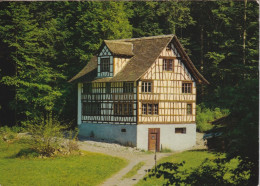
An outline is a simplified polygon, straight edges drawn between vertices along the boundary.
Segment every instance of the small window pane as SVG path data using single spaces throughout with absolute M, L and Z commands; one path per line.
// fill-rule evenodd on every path
M 151 115 L 152 113 L 152 104 L 148 104 L 148 114 Z
M 142 114 L 147 114 L 147 104 L 142 104 Z
M 114 115 L 118 115 L 118 104 L 114 104 Z
M 106 93 L 111 93 L 111 83 L 106 83 Z
M 186 128 L 175 128 L 175 133 L 186 134 Z
M 158 104 L 154 104 L 154 114 L 157 115 L 158 115 Z
M 165 58 L 163 61 L 163 70 L 167 70 L 167 62 Z
M 123 110 L 122 105 L 123 104 L 119 104 L 119 113 L 117 114 L 122 115 L 123 111 L 122 108 Z
M 192 104 L 187 104 L 187 115 L 192 115 Z
M 124 115 L 128 115 L 128 110 L 126 102 L 124 105 Z
M 133 104 L 128 104 L 128 112 L 129 116 L 132 116 L 133 114 Z

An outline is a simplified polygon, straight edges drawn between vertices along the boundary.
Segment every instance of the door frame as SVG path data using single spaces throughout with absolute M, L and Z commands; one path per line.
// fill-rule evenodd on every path
M 149 149 L 150 145 L 150 134 L 156 134 L 156 151 L 159 152 L 160 150 L 160 128 L 148 128 L 148 150 L 151 150 Z

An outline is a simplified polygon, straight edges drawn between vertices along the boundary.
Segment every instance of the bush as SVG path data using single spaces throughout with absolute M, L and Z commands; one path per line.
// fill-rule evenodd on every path
M 13 132 L 16 130 L 12 130 L 12 128 L 5 126 L 4 127 L 0 127 L 0 139 L 4 141 L 4 142 L 11 143 L 15 140 L 16 140 L 17 136 L 17 132 Z
M 61 125 L 57 120 L 53 120 L 46 123 L 45 123 L 41 121 L 30 123 L 25 124 L 27 130 L 31 136 L 31 139 L 28 141 L 31 146 L 31 150 L 32 149 L 41 155 L 49 157 L 54 155 L 55 153 L 56 152 L 62 148 L 62 144 L 64 135 L 64 130 L 68 128 L 67 126 Z
M 212 109 L 207 108 L 202 104 L 198 105 L 197 104 L 196 117 L 197 131 L 202 132 L 204 132 L 213 128 L 212 124 L 208 123 L 222 117 L 228 114 L 229 113 L 227 109 L 223 109 L 221 110 L 220 108 L 216 108 L 212 110 Z

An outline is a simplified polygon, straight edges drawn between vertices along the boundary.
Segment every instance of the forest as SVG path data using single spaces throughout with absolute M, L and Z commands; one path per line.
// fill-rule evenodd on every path
M 77 85 L 67 81 L 82 69 L 96 52 L 104 39 L 112 39 L 133 38 L 169 34 L 176 34 L 192 61 L 203 76 L 209 81 L 210 85 L 199 85 L 198 90 L 197 103 L 201 109 L 198 111 L 220 109 L 229 111 L 231 117 L 237 121 L 235 126 L 232 126 L 228 133 L 229 138 L 233 140 L 235 148 L 229 148 L 229 157 L 241 156 L 245 162 L 240 168 L 247 169 L 254 169 L 253 181 L 257 180 L 258 152 L 259 88 L 259 20 L 259 6 L 257 2 L 244 0 L 245 1 L 204 1 L 198 2 L 194 1 L 142 2 L 86 2 L 0 2 L 0 126 L 12 126 L 34 121 L 56 119 L 64 123 L 70 123 L 76 127 L 77 97 Z

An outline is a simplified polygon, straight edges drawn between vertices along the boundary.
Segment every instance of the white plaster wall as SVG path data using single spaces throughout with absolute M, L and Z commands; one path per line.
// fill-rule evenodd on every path
M 137 129 L 136 125 L 110 124 L 97 124 L 87 123 L 83 123 L 78 126 L 79 128 L 79 135 L 89 137 L 93 131 L 94 135 L 94 138 L 99 139 L 101 139 L 113 141 L 124 145 L 131 146 L 136 146 L 136 129 Z M 121 129 L 126 129 L 126 132 L 121 132 Z
M 160 128 L 160 148 L 167 148 L 176 151 L 184 150 L 190 148 L 196 144 L 196 125 L 195 123 L 193 124 L 138 124 L 137 127 L 137 148 L 139 149 L 148 150 L 148 129 L 151 128 Z M 186 134 L 176 134 L 175 132 L 175 128 L 183 128 L 181 127 L 186 127 Z
M 79 126 L 81 123 L 82 108 L 81 101 L 81 97 L 83 84 L 82 83 L 78 83 L 78 94 L 77 109 L 77 122 Z

